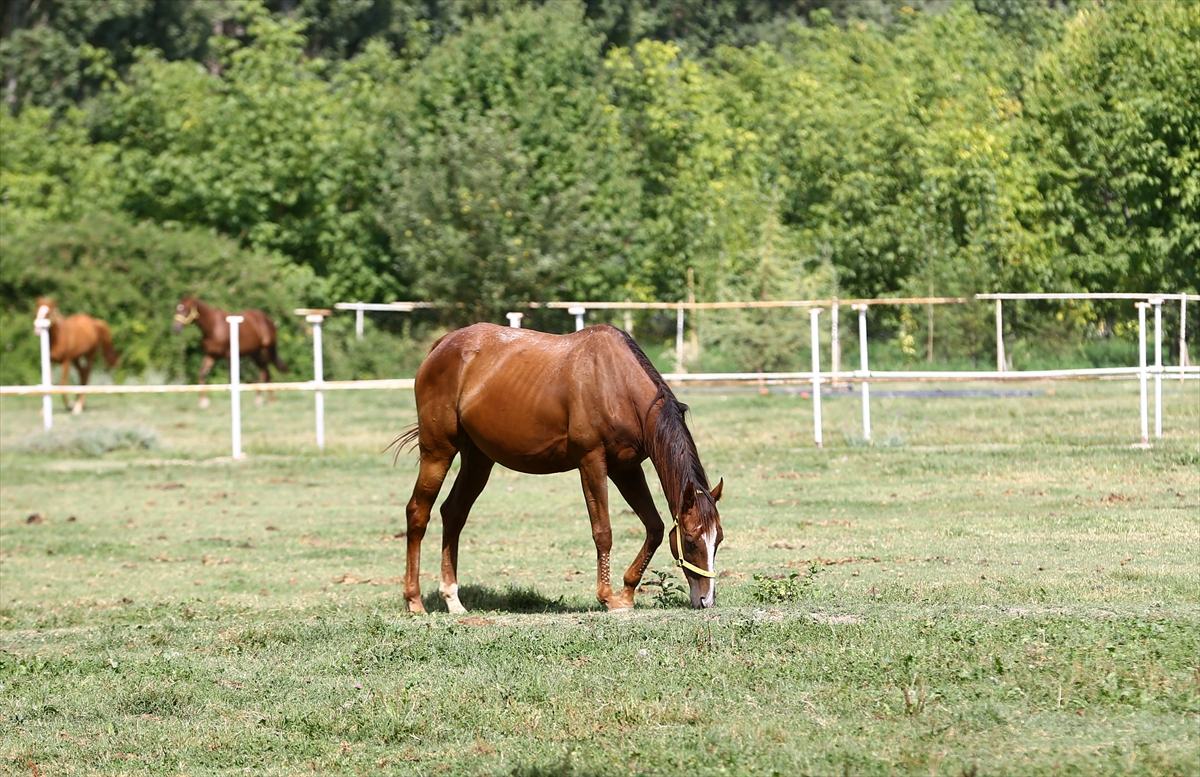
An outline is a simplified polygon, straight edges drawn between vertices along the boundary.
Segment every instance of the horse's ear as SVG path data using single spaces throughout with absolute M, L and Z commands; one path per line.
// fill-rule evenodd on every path
M 722 493 L 723 485 L 723 478 L 719 480 L 719 481 L 716 487 L 711 490 L 711 494 L 714 501 L 714 503 L 719 501 L 721 497 Z
M 679 509 L 679 515 L 681 516 L 689 512 L 694 508 L 696 501 L 696 493 L 694 484 L 689 482 L 684 488 Z

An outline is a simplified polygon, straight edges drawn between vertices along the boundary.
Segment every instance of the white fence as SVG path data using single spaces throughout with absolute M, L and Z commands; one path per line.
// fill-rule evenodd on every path
M 563 309 L 576 318 L 576 328 L 581 330 L 586 309 L 677 309 L 677 354 L 682 353 L 684 310 L 784 307 L 808 307 L 812 342 L 812 370 L 805 372 L 748 373 L 669 373 L 662 376 L 671 384 L 724 383 L 770 385 L 811 383 L 815 445 L 822 446 L 821 385 L 850 379 L 860 383 L 864 440 L 871 441 L 870 390 L 871 382 L 1063 380 L 1133 377 L 1139 378 L 1141 446 L 1149 447 L 1148 402 L 1148 379 L 1154 376 L 1155 438 L 1162 437 L 1162 378 L 1200 379 L 1200 367 L 1188 366 L 1184 331 L 1187 301 L 1200 301 L 1200 295 L 1123 295 L 1071 295 L 976 295 L 980 299 L 994 299 L 997 304 L 997 326 L 1000 333 L 1002 299 L 1137 299 L 1139 330 L 1139 366 L 1129 367 L 1024 371 L 1005 371 L 1002 336 L 998 337 L 998 371 L 871 371 L 868 366 L 867 311 L 873 305 L 962 303 L 965 298 L 937 298 L 710 303 L 557 302 L 529 304 L 531 308 Z M 230 384 L 63 386 L 51 385 L 48 322 L 40 314 L 33 324 L 41 342 L 42 384 L 35 386 L 2 386 L 0 395 L 42 395 L 44 427 L 48 432 L 53 426 L 52 394 L 110 394 L 231 392 L 231 446 L 234 459 L 245 458 L 241 447 L 240 394 L 249 390 L 314 391 L 316 446 L 325 448 L 323 391 L 411 389 L 414 379 L 327 381 L 323 378 L 322 323 L 330 310 L 295 310 L 313 326 L 314 376 L 312 381 L 272 383 L 240 383 L 240 357 L 231 359 Z M 858 313 L 860 368 L 849 373 L 839 370 L 837 309 L 848 304 Z M 1180 365 L 1162 365 L 1162 304 L 1169 299 L 1181 301 Z M 825 306 L 830 307 L 834 362 L 832 371 L 821 371 L 818 320 Z M 360 333 L 363 310 L 409 311 L 434 306 L 427 303 L 338 303 L 335 308 L 357 311 Z M 1154 365 L 1148 364 L 1146 310 L 1154 310 Z M 232 353 L 237 354 L 240 316 L 228 316 Z M 520 327 L 522 313 L 509 313 L 510 326 Z

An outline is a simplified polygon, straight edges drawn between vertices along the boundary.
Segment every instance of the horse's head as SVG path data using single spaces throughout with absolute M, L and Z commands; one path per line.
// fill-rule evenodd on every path
M 714 605 L 716 569 L 714 564 L 715 552 L 724 538 L 716 503 L 722 495 L 723 480 L 709 492 L 690 482 L 685 486 L 676 518 L 667 538 L 672 555 L 676 557 L 676 563 L 682 568 L 690 586 L 690 597 L 695 608 L 708 608 Z
M 38 297 L 36 303 L 36 319 L 45 321 L 56 322 L 60 321 L 62 317 L 53 298 L 45 297 Z
M 175 334 L 179 334 L 183 328 L 194 321 L 199 315 L 198 299 L 193 296 L 184 296 L 177 305 L 174 317 L 174 321 L 172 329 Z

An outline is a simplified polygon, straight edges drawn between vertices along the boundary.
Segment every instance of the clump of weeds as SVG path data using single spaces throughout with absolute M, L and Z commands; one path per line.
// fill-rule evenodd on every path
M 756 601 L 766 604 L 777 604 L 811 598 L 815 593 L 814 583 L 823 567 L 816 561 L 812 561 L 806 571 L 794 571 L 788 576 L 781 578 L 760 574 L 754 574 L 751 594 Z

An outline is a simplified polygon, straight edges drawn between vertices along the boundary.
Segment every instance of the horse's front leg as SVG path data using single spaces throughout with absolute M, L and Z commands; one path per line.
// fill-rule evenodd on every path
M 664 523 L 659 515 L 646 481 L 643 469 L 640 465 L 610 476 L 625 499 L 644 524 L 646 536 L 643 546 L 624 575 L 624 590 L 619 598 L 631 608 L 634 603 L 634 594 L 653 556 L 663 539 Z
M 80 376 L 80 385 L 85 387 L 88 383 L 90 370 L 94 363 L 95 359 L 95 351 L 91 355 L 79 357 L 76 361 L 76 366 Z M 77 415 L 83 413 L 86 394 L 80 393 L 77 397 L 72 413 Z
M 603 448 L 583 460 L 580 465 L 581 480 L 592 528 L 592 534 L 597 552 L 597 599 L 611 611 L 630 608 L 632 603 L 626 603 L 614 596 L 610 583 L 612 535 L 608 509 L 607 468 Z
M 407 549 L 404 593 L 410 612 L 418 614 L 426 613 L 421 597 L 420 580 L 420 563 L 421 543 L 425 534 L 431 511 L 456 451 L 450 448 L 448 456 L 422 448 L 419 471 L 412 495 L 407 506 Z
M 68 384 L 69 378 L 69 374 L 71 363 L 69 359 L 64 358 L 64 360 L 61 364 L 62 369 L 61 382 L 61 386 L 66 387 Z M 68 394 L 63 393 L 63 397 L 64 405 L 67 411 L 72 411 L 72 406 Z
M 205 384 L 207 376 L 212 369 L 215 363 L 215 359 L 208 355 L 203 356 L 202 365 L 198 377 L 198 383 L 202 386 Z M 201 410 L 209 407 L 209 400 L 205 392 L 202 389 L 199 402 Z

